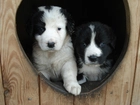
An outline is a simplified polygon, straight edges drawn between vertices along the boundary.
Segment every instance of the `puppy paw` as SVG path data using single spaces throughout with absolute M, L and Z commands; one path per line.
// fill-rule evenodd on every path
M 76 82 L 70 82 L 72 83 L 68 83 L 64 84 L 65 89 L 70 93 L 76 96 L 80 94 L 81 90 L 81 86 Z
M 82 79 L 78 80 L 78 83 L 81 84 L 85 83 L 87 80 L 85 75 L 83 75 Z

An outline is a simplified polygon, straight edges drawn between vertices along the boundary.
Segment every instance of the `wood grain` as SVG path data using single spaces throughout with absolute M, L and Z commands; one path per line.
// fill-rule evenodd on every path
M 41 105 L 73 105 L 73 96 L 69 95 L 69 96 L 64 95 L 61 93 L 60 93 L 55 90 L 54 90 L 49 86 L 47 84 L 43 79 L 40 79 L 40 99 Z
M 136 72 L 135 72 L 135 80 L 134 80 L 135 82 L 134 82 L 134 85 L 133 85 L 134 87 L 133 88 L 132 102 L 131 105 L 140 105 L 140 29 L 139 29 L 139 38 L 138 39 L 139 39 L 139 46 L 138 46 L 138 56 L 137 55 Z M 139 27 L 140 28 L 140 27 Z
M 0 103 L 1 105 L 5 105 L 4 94 L 3 82 L 2 79 L 3 81 L 2 74 L 2 67 L 1 62 L 2 58 L 1 60 L 1 55 L 2 49 L 0 45 Z M 1 23 L 2 19 L 1 21 L 1 17 L 2 15 L 0 11 L 0 23 Z M 0 36 L 2 33 L 2 28 L 0 28 Z M 1 41 L 1 35 L 0 37 L 0 41 Z M 0 6 L 0 10 L 1 10 L 1 5 Z M 0 27 L 2 27 L 1 24 L 0 24 Z M 1 0 L 0 3 L 1 4 Z M 2 43 L 0 43 L 0 44 L 1 44 Z
M 5 97 L 6 105 L 39 105 L 39 97 L 38 78 L 36 74 L 35 76 L 35 74 L 31 68 L 31 67 L 25 58 L 25 57 L 22 52 L 18 43 L 18 40 L 16 36 L 15 21 L 16 11 L 18 6 L 21 1 L 22 0 L 1 0 L 1 24 L 0 44 L 2 50 L 1 53 L 1 65 L 2 63 L 1 69 L 2 67 L 3 82 L 5 90 Z
M 4 90 L 2 81 L 1 68 L 1 62 L 0 65 L 0 103 L 1 105 L 5 105 L 4 94 Z
M 91 94 L 85 96 L 81 96 L 75 97 L 74 105 L 104 105 L 106 100 L 105 93 L 106 95 L 106 86 L 103 87 L 97 91 Z

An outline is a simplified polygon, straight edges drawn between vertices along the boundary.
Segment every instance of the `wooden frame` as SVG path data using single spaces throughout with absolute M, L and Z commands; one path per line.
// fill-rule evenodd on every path
M 124 58 L 121 63 L 117 68 L 117 71 L 111 80 L 102 88 L 93 95 L 81 96 L 73 97 L 75 96 L 69 95 L 67 96 L 55 91 L 49 86 L 45 83 L 43 79 L 38 79 L 38 74 L 34 73 L 31 66 L 25 57 L 22 51 L 16 34 L 15 23 L 15 19 L 16 11 L 21 1 L 22 0 L 0 0 L 0 72 L 0 104 L 3 105 L 87 105 L 113 105 L 111 104 L 120 105 L 140 105 L 140 81 L 139 83 L 140 75 L 139 77 L 140 71 L 140 47 L 139 49 L 140 43 L 140 8 L 140 4 L 139 0 L 124 0 L 126 7 L 128 17 L 130 17 L 127 22 L 131 26 L 127 28 L 130 35 L 129 46 Z

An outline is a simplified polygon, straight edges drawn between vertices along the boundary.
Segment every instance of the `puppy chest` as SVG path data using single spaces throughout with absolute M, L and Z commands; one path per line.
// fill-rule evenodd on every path
M 82 68 L 79 69 L 79 72 L 82 73 L 89 75 L 98 74 L 101 72 L 100 67 L 96 66 L 98 67 L 91 65 L 87 65 L 83 64 Z
M 64 62 L 60 59 L 58 58 L 60 57 L 44 57 L 42 62 L 46 67 L 48 70 L 52 71 L 52 70 L 56 72 L 59 72 L 61 69 Z M 54 56 L 55 56 L 55 55 L 54 54 Z
M 40 56 L 35 56 L 35 61 L 38 66 L 38 69 L 42 68 L 43 69 L 50 72 L 57 72 L 55 73 L 59 74 L 63 66 L 66 61 L 67 60 L 63 58 L 64 56 L 56 54 L 50 54 L 47 53 L 43 54 L 38 55 Z

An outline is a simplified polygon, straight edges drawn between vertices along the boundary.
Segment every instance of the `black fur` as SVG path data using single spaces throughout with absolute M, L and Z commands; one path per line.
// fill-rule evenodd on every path
M 42 22 L 41 18 L 42 19 L 44 12 L 42 11 L 38 11 L 40 10 L 36 8 L 31 14 L 31 15 L 27 23 L 27 29 L 26 27 L 27 32 L 31 39 L 34 38 L 35 33 L 36 34 L 41 35 L 45 30 L 45 24 L 46 23 Z
M 73 35 L 72 34 L 74 31 L 75 23 L 70 13 L 68 13 L 66 9 L 61 9 L 61 13 L 66 17 L 67 23 L 66 28 L 69 35 Z
M 83 67 L 83 64 L 85 64 L 85 50 L 89 45 L 91 40 L 92 32 L 90 28 L 89 27 L 90 25 L 94 25 L 95 26 L 94 31 L 96 34 L 95 38 L 95 42 L 99 49 L 100 48 L 102 50 L 103 54 L 99 57 L 98 56 L 97 60 L 99 64 L 101 69 L 107 68 L 111 68 L 113 66 L 114 62 L 115 48 L 116 40 L 116 36 L 114 34 L 112 29 L 108 26 L 99 22 L 89 22 L 89 23 L 81 25 L 82 26 L 77 27 L 77 28 L 74 34 L 72 39 L 74 47 L 76 59 L 77 61 L 77 65 L 79 69 Z

